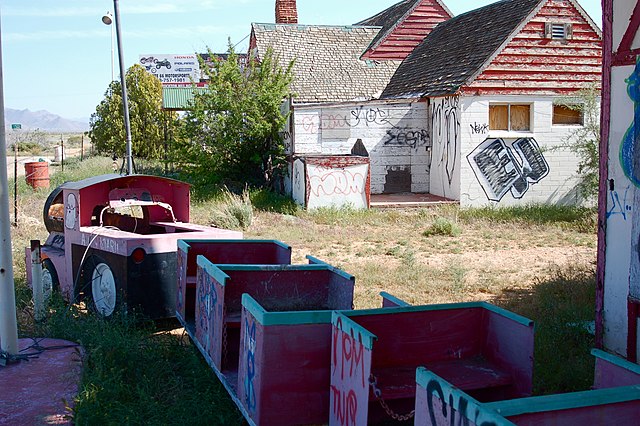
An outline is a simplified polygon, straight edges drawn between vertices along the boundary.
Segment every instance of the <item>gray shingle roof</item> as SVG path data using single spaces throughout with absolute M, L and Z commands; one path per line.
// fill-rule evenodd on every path
M 414 50 L 401 64 L 382 94 L 382 98 L 410 98 L 447 95 L 456 93 L 462 85 L 466 84 L 510 37 L 523 22 L 544 0 L 503 0 L 455 17 L 438 25 Z
M 295 60 L 292 90 L 296 95 L 295 100 L 300 103 L 335 102 L 372 99 L 378 97 L 399 65 L 400 61 L 378 61 L 360 60 L 360 57 L 380 30 L 380 27 L 348 26 L 322 26 L 287 24 L 261 24 L 253 23 L 252 32 L 255 37 L 258 58 L 266 53 L 267 48 L 272 47 L 275 56 L 284 68 L 291 60 Z

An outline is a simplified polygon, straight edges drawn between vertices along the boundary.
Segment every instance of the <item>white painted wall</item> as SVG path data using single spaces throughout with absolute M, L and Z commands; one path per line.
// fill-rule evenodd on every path
M 492 205 L 507 206 L 532 203 L 547 203 L 570 204 L 578 202 L 576 187 L 578 180 L 576 175 L 579 159 L 566 148 L 557 149 L 577 126 L 558 126 L 552 124 L 553 97 L 507 96 L 484 97 L 462 97 L 460 103 L 461 160 L 460 165 L 460 202 L 463 207 Z M 530 132 L 489 131 L 489 102 L 527 103 L 532 105 L 531 122 L 532 128 Z M 495 161 L 497 154 L 501 167 Z
M 294 136 L 293 149 L 295 155 L 315 154 L 332 155 L 342 155 L 349 154 L 357 139 L 361 139 L 369 154 L 371 162 L 371 194 L 379 194 L 385 192 L 389 187 L 392 174 L 410 174 L 408 192 L 429 192 L 430 152 L 429 123 L 426 103 L 416 103 L 392 104 L 377 102 L 364 103 L 321 106 L 295 106 L 294 111 Z
M 460 148 L 461 144 L 461 129 L 460 125 L 462 112 L 460 108 L 460 97 L 455 97 L 430 98 L 430 121 L 432 132 L 432 154 L 430 176 L 430 193 L 455 200 L 460 200 L 461 164 Z
M 306 171 L 308 181 L 309 195 L 307 209 L 312 209 L 324 207 L 348 207 L 356 209 L 364 209 L 368 208 L 366 189 L 366 182 L 368 177 L 369 165 L 365 164 L 361 164 L 335 168 L 328 168 L 317 165 L 307 164 Z

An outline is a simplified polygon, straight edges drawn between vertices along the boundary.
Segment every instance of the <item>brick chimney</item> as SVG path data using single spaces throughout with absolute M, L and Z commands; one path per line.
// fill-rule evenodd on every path
M 298 22 L 296 0 L 276 0 L 275 7 L 275 22 L 279 24 L 297 24 Z

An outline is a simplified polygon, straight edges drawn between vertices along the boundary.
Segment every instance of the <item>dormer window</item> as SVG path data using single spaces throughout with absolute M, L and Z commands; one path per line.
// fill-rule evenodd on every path
M 568 40 L 572 38 L 572 32 L 573 28 L 571 23 L 562 23 L 546 22 L 545 25 L 545 38 L 556 40 Z

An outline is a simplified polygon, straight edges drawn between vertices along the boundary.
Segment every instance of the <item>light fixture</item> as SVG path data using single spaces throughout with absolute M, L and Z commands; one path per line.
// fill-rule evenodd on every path
M 107 11 L 105 15 L 102 18 L 102 22 L 106 25 L 111 25 L 113 21 L 113 16 L 110 11 Z

